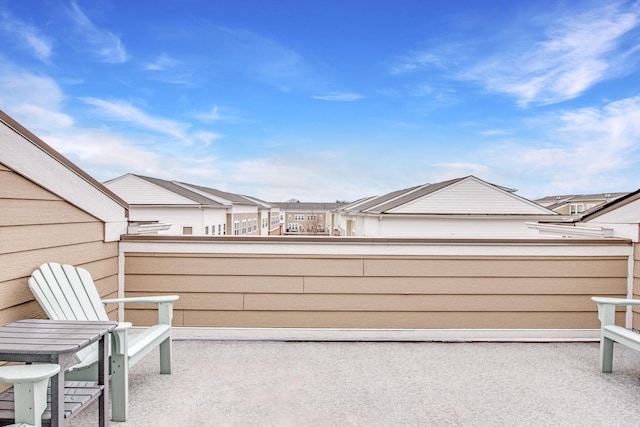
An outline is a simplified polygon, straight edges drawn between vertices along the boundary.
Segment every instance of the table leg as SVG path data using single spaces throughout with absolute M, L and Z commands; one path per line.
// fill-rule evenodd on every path
M 59 373 L 51 378 L 51 427 L 61 427 L 65 425 L 64 410 L 64 400 L 65 380 L 64 367 Z M 52 363 L 59 363 L 59 360 L 52 360 Z
M 108 414 L 109 385 L 108 374 L 109 374 L 108 365 L 109 356 L 108 351 L 107 339 L 109 339 L 109 334 L 101 336 L 98 345 L 98 351 L 99 355 L 98 366 L 98 384 L 104 386 L 102 393 L 100 394 L 98 402 L 99 406 L 99 426 L 103 427 L 107 426 Z

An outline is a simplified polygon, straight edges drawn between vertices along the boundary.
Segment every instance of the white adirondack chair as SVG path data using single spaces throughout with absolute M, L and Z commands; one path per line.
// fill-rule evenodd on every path
M 158 324 L 147 328 L 136 334 L 128 334 L 128 330 L 132 325 L 128 322 L 122 322 L 111 335 L 110 350 L 112 421 L 126 421 L 128 416 L 128 369 L 158 345 L 160 354 L 160 371 L 164 374 L 170 374 L 172 353 L 171 324 L 173 313 L 173 303 L 180 297 L 172 295 L 111 299 L 101 300 L 91 276 L 87 270 L 69 265 L 61 265 L 57 263 L 45 263 L 33 272 L 29 281 L 30 289 L 50 319 L 59 320 L 90 320 L 109 321 L 104 305 L 112 303 L 127 303 L 156 304 L 158 308 Z M 65 376 L 69 380 L 91 381 L 97 379 L 97 365 L 98 357 L 97 344 L 75 354 L 79 364 L 73 366 Z
M 33 364 L 26 365 L 0 366 L 0 383 L 7 384 L 14 384 L 14 411 L 16 424 L 7 427 L 25 427 L 29 426 L 38 427 L 42 427 L 42 416 L 47 406 L 47 390 L 49 379 L 60 371 L 60 366 L 57 364 Z

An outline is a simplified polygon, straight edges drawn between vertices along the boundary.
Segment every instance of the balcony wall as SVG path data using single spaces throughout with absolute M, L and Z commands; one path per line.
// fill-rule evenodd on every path
M 43 263 L 51 261 L 81 266 L 89 270 L 94 278 L 100 295 L 104 297 L 116 297 L 118 290 L 118 242 L 104 242 L 105 227 L 104 223 L 56 195 L 0 164 L 0 249 L 0 325 L 27 318 L 45 318 L 46 316 L 28 288 L 28 279 L 33 270 Z M 117 315 L 112 306 L 110 316 L 116 319 Z
M 627 294 L 629 264 L 633 254 L 630 242 L 616 239 L 598 240 L 559 239 L 555 240 L 461 240 L 333 238 L 179 238 L 124 236 L 120 249 L 125 254 L 125 292 L 128 297 L 163 293 L 181 295 L 176 305 L 174 325 L 194 327 L 293 328 L 523 329 L 594 329 L 599 327 L 595 305 L 589 298 L 594 295 L 623 297 Z M 126 306 L 126 321 L 151 324 L 156 314 L 145 308 Z M 624 325 L 624 313 L 620 311 L 618 321 Z

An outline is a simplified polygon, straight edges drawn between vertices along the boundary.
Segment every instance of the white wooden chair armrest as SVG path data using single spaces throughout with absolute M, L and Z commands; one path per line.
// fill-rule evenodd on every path
M 134 297 L 124 298 L 106 299 L 102 300 L 102 304 L 117 303 L 125 303 L 148 304 L 154 304 L 158 305 L 158 320 L 159 324 L 171 325 L 173 316 L 173 302 L 179 299 L 179 296 L 175 295 L 164 295 L 162 296 Z
M 10 384 L 28 382 L 34 382 L 49 378 L 60 371 L 60 366 L 56 364 L 34 364 L 30 365 L 18 365 L 4 366 L 0 367 L 0 383 Z
M 179 296 L 175 295 L 164 295 L 162 296 L 134 297 L 123 298 L 103 299 L 102 302 L 103 304 L 122 303 L 127 303 L 150 304 L 157 304 L 169 302 L 173 302 L 179 299 Z
M 592 297 L 591 300 L 599 304 L 603 304 L 619 306 L 640 305 L 640 300 L 632 299 L 617 298 L 603 297 Z
M 15 426 L 32 426 L 39 427 L 42 425 L 41 420 L 42 415 L 47 406 L 47 390 L 49 378 L 59 373 L 61 367 L 57 364 L 33 364 L 29 365 L 0 366 L 0 383 L 9 383 L 14 384 L 14 408 Z

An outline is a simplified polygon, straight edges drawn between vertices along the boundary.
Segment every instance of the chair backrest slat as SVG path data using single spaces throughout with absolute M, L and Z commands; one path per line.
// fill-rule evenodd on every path
M 47 263 L 42 265 L 34 272 L 29 280 L 30 289 L 50 319 L 57 320 L 85 320 L 108 321 L 109 319 L 91 276 L 87 270 L 69 265 L 61 265 L 57 263 Z M 76 359 L 81 363 L 93 350 L 95 344 L 76 353 Z

